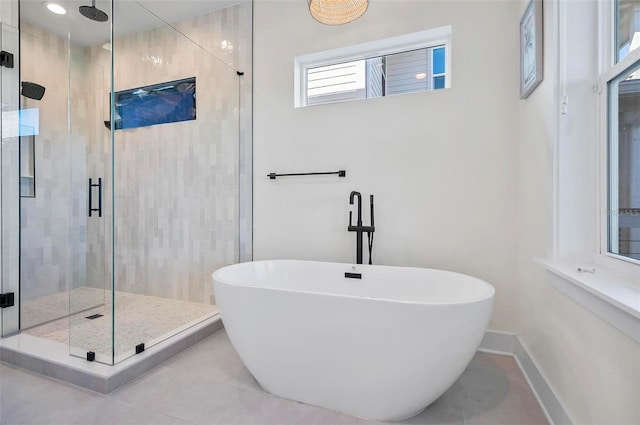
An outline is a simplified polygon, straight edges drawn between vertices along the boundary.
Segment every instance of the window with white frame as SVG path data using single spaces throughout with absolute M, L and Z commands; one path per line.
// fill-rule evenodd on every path
M 350 100 L 371 98 L 447 88 L 451 86 L 451 27 L 448 26 L 338 49 L 299 56 L 295 58 L 295 96 L 294 103 L 296 107 Z
M 552 222 L 553 245 L 548 246 L 551 259 L 539 261 L 551 272 L 546 281 L 582 306 L 634 340 L 640 343 L 640 310 L 638 304 L 638 278 L 640 274 L 640 262 L 634 253 L 633 238 L 638 229 L 637 217 L 634 213 L 635 188 L 639 182 L 635 146 L 636 133 L 640 128 L 640 109 L 637 72 L 640 67 L 640 50 L 632 47 L 635 31 L 630 25 L 622 32 L 618 13 L 623 2 L 607 1 L 594 2 L 549 2 L 547 11 L 556 21 L 547 19 L 547 25 L 552 28 L 557 24 L 557 31 L 545 34 L 559 60 L 555 76 L 559 89 L 550 95 L 557 101 L 557 140 L 554 146 L 552 203 L 554 208 Z M 597 188 L 589 183 L 598 181 Z M 594 36 L 595 26 L 599 32 Z
M 636 50 L 640 45 L 640 1 L 618 0 L 613 3 L 614 12 L 612 45 L 613 53 L 604 63 L 604 71 L 601 78 L 604 87 L 602 102 L 606 133 L 603 137 L 606 141 L 606 181 L 603 185 L 606 189 L 607 216 L 603 234 L 603 251 L 611 255 L 627 260 L 640 262 L 640 50 Z

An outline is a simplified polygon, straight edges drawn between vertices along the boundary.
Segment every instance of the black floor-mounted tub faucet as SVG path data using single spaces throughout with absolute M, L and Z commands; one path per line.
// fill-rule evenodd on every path
M 356 264 L 363 264 L 363 233 L 367 233 L 369 252 L 369 264 L 372 264 L 372 260 L 373 234 L 375 230 L 374 221 L 374 199 L 373 195 L 370 195 L 370 210 L 371 226 L 363 226 L 362 221 L 362 197 L 360 193 L 356 191 L 352 191 L 349 198 L 349 204 L 352 205 L 357 197 L 357 221 L 355 226 L 351 223 L 353 222 L 352 211 L 349 212 L 349 221 L 348 232 L 356 232 Z

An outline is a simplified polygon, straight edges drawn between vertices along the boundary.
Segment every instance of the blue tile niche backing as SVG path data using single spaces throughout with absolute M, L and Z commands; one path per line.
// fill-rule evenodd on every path
M 196 81 L 195 77 L 184 79 L 115 92 L 115 117 L 114 122 L 116 130 L 127 129 L 176 122 L 196 120 Z

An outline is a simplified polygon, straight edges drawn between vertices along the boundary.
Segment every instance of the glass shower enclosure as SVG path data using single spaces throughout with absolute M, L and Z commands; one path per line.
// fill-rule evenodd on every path
M 217 314 L 210 275 L 216 268 L 248 258 L 241 245 L 243 191 L 241 157 L 247 157 L 245 141 L 250 137 L 244 126 L 250 86 L 246 68 L 250 56 L 251 2 L 232 4 L 205 2 L 173 2 L 100 0 L 60 2 L 67 14 L 55 16 L 38 2 L 21 1 L 20 44 L 20 147 L 20 157 L 33 173 L 21 176 L 20 211 L 20 330 L 34 336 L 69 345 L 69 354 L 112 365 Z

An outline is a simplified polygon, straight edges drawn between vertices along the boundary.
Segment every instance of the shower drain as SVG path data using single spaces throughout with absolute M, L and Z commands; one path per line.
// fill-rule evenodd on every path
M 102 314 L 92 314 L 94 315 L 87 316 L 86 319 L 88 319 L 92 320 L 103 316 Z

